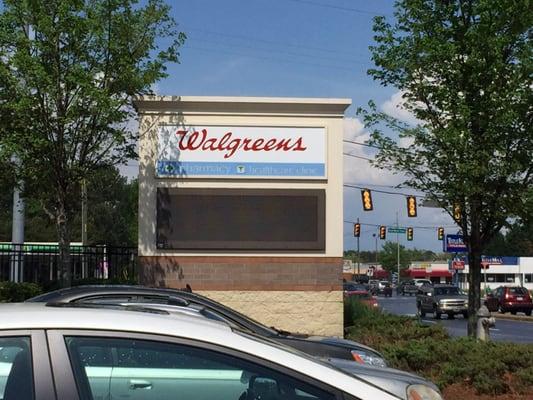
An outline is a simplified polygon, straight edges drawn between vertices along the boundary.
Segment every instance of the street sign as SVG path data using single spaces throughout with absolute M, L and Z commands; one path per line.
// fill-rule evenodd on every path
M 402 233 L 402 234 L 406 233 L 406 229 L 404 228 L 399 228 L 389 227 L 388 230 L 389 233 Z
M 465 268 L 465 262 L 461 260 L 453 260 L 452 263 L 452 269 L 455 270 L 464 270 Z

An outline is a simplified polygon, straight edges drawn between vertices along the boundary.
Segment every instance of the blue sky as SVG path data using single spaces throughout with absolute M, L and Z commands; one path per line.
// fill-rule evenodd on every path
M 345 139 L 361 141 L 369 138 L 355 115 L 356 107 L 365 105 L 371 99 L 384 109 L 404 119 L 410 118 L 395 107 L 401 96 L 395 88 L 383 88 L 365 73 L 372 65 L 368 48 L 373 43 L 372 18 L 377 15 L 385 15 L 392 19 L 393 1 L 387 0 L 361 1 L 343 0 L 183 0 L 169 2 L 173 6 L 172 14 L 188 38 L 181 50 L 181 63 L 169 66 L 169 77 L 154 87 L 158 94 L 171 95 L 319 97 L 351 98 L 353 105 L 347 111 Z M 414 241 L 408 242 L 402 237 L 401 243 L 409 248 L 420 248 L 441 251 L 441 244 L 437 239 L 436 227 L 444 225 L 450 234 L 454 222 L 439 210 L 418 207 L 418 218 L 406 218 L 405 197 L 374 192 L 374 212 L 362 212 L 360 190 L 344 188 L 344 221 L 354 221 L 359 217 L 364 224 L 395 224 L 397 210 L 400 226 L 415 226 Z M 387 191 L 399 191 L 386 187 L 401 183 L 400 177 L 370 167 L 367 161 L 352 157 L 345 157 L 344 182 Z M 372 234 L 377 232 L 377 228 L 363 224 L 360 242 L 361 249 L 374 249 L 375 243 Z M 344 223 L 344 249 L 356 248 L 351 223 Z M 372 158 L 372 149 L 345 144 L 344 152 Z M 130 175 L 136 168 L 128 168 Z

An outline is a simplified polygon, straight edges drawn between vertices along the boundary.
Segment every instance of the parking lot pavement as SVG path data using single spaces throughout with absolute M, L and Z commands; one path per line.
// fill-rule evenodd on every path
M 490 329 L 491 338 L 496 341 L 505 341 L 519 343 L 533 343 L 533 322 L 521 320 L 511 320 L 498 318 L 495 327 Z M 413 296 L 398 296 L 394 293 L 392 297 L 378 297 L 378 304 L 387 312 L 398 315 L 416 316 L 416 298 Z M 444 315 L 441 320 L 436 320 L 430 315 L 422 319 L 423 323 L 430 324 L 442 324 L 452 336 L 467 336 L 467 331 L 466 321 L 460 316 L 450 320 Z

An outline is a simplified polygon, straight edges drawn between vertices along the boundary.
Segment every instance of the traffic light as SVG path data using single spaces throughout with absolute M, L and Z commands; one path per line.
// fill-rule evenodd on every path
M 439 227 L 438 230 L 438 240 L 444 240 L 444 229 L 443 227 Z
M 416 217 L 417 215 L 417 210 L 416 197 L 414 196 L 407 196 L 407 213 L 408 217 Z
M 407 240 L 412 242 L 413 238 L 414 231 L 412 227 L 408 227 L 407 230 Z
M 355 223 L 353 229 L 353 233 L 354 237 L 360 237 L 361 226 L 360 223 Z
M 454 209 L 453 216 L 455 221 L 459 223 L 460 222 L 461 222 L 462 213 L 461 212 L 461 208 L 459 204 L 457 203 L 454 204 Z
M 385 240 L 386 238 L 386 226 L 380 226 L 379 229 L 379 236 L 381 240 Z
M 363 210 L 366 211 L 371 211 L 373 210 L 373 206 L 371 192 L 369 189 L 365 189 L 361 190 L 361 191 Z

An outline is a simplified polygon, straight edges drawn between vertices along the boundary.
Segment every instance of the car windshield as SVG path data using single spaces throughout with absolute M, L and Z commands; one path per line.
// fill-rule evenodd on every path
M 458 288 L 456 287 L 443 287 L 439 288 L 435 288 L 434 291 L 435 295 L 459 295 L 460 293 Z

